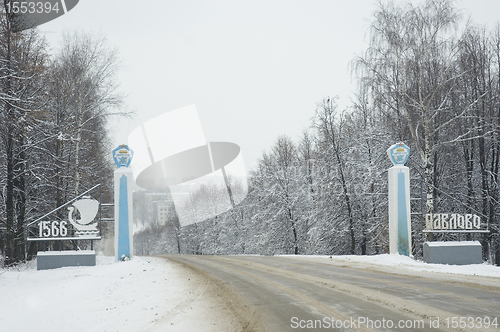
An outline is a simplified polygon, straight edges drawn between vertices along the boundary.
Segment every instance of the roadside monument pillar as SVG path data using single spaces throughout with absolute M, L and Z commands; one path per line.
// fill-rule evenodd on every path
M 391 254 L 398 254 L 407 256 L 411 256 L 411 227 L 410 204 L 410 197 L 409 168 L 404 165 L 409 157 L 410 149 L 405 144 L 400 142 L 391 146 L 387 149 L 387 153 L 393 164 L 393 165 L 388 171 L 388 199 L 389 221 L 389 242 Z
M 118 261 L 127 258 L 131 259 L 133 252 L 133 202 L 132 191 L 134 182 L 132 169 L 129 166 L 133 156 L 133 151 L 126 145 L 121 145 L 113 150 L 113 158 L 118 168 L 114 172 L 114 208 L 115 230 L 115 260 Z

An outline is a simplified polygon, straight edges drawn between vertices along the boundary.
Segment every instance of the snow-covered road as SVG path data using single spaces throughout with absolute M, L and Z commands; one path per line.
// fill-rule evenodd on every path
M 395 255 L 367 256 L 318 257 L 310 256 L 166 256 L 171 260 L 196 268 L 219 282 L 222 294 L 232 291 L 239 294 L 238 306 L 246 309 L 246 316 L 241 316 L 254 331 L 329 331 L 333 330 L 350 331 L 391 331 L 400 330 L 427 331 L 431 329 L 461 331 L 483 331 L 489 327 L 496 331 L 500 326 L 500 278 L 485 275 L 498 273 L 498 268 L 486 265 L 454 266 L 435 265 L 416 262 L 407 257 Z M 430 271 L 440 269 L 440 273 Z M 452 271 L 461 273 L 448 273 Z

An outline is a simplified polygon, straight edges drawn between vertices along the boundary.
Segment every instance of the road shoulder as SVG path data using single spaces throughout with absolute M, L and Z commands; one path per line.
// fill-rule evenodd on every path
M 162 319 L 163 323 L 158 325 L 168 326 L 170 331 L 185 331 L 189 330 L 202 332 L 207 331 L 252 331 L 256 332 L 267 331 L 261 323 L 257 311 L 240 297 L 231 287 L 219 279 L 200 269 L 191 265 L 176 259 L 176 256 L 158 256 L 169 261 L 174 268 L 189 282 L 190 288 L 190 292 L 184 301 L 177 306 L 179 307 Z

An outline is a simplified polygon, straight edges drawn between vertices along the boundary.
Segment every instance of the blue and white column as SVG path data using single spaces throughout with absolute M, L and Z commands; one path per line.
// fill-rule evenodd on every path
M 403 143 L 398 143 L 391 146 L 387 151 L 389 157 L 394 165 L 388 171 L 388 186 L 389 232 L 389 239 L 390 253 L 403 255 L 407 256 L 411 256 L 411 225 L 410 202 L 410 183 L 409 168 L 404 165 L 409 157 L 410 149 Z
M 119 145 L 113 152 L 113 157 L 118 168 L 114 173 L 114 202 L 115 236 L 115 260 L 118 261 L 126 258 L 131 259 L 133 254 L 133 194 L 132 190 L 134 185 L 133 172 L 129 166 L 134 152 L 125 145 Z

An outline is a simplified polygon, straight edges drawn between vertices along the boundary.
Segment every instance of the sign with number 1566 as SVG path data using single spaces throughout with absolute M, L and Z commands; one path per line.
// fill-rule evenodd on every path
M 64 237 L 68 235 L 67 222 L 65 221 L 41 221 L 39 224 L 39 237 L 57 237 L 59 236 Z

